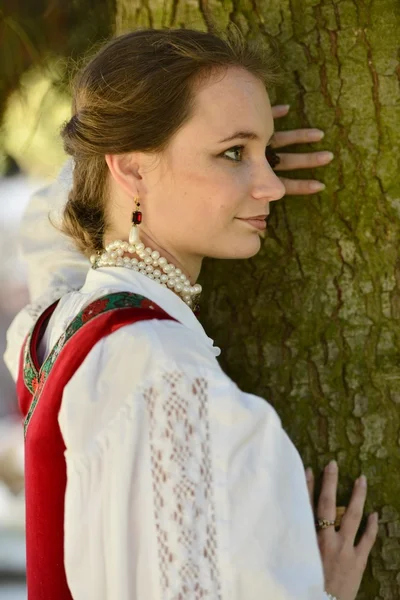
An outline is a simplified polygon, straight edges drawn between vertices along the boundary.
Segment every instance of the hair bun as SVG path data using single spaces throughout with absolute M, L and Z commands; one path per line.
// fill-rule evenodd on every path
M 79 122 L 78 115 L 74 114 L 71 118 L 65 125 L 64 130 L 67 135 L 71 136 L 76 134 L 78 122 Z

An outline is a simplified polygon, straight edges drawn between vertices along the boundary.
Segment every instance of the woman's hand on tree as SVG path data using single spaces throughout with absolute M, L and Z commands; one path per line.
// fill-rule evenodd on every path
M 368 557 L 377 537 L 378 529 L 378 516 L 376 512 L 370 515 L 367 522 L 366 528 L 357 545 L 354 545 L 355 537 L 359 528 L 363 514 L 367 491 L 367 484 L 365 476 L 361 476 L 355 482 L 350 502 L 342 518 L 339 529 L 335 530 L 334 525 L 318 531 L 318 542 L 323 563 L 326 591 L 340 600 L 355 600 L 367 563 Z M 324 469 L 322 487 L 315 513 L 316 519 L 324 519 L 328 521 L 336 521 L 336 499 L 338 479 L 338 466 L 334 460 Z M 312 505 L 314 509 L 314 479 L 311 469 L 306 469 L 307 483 Z
M 275 167 L 274 171 L 288 171 L 312 168 L 323 166 L 329 164 L 333 158 L 332 152 L 321 152 L 293 153 L 277 153 L 280 159 L 280 164 Z M 272 139 L 271 146 L 276 149 L 296 144 L 310 143 L 319 141 L 323 138 L 324 134 L 320 129 L 297 129 L 296 130 L 276 132 Z M 299 180 L 282 177 L 280 178 L 286 189 L 286 195 L 307 195 L 314 194 L 324 189 L 325 185 L 316 180 Z M 272 108 L 272 115 L 274 119 L 280 118 L 286 116 L 290 108 L 286 105 L 277 105 Z

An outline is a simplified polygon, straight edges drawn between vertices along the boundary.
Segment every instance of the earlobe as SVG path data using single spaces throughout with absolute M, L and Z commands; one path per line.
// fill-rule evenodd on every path
M 111 175 L 116 183 L 129 195 L 133 196 L 137 195 L 137 187 L 138 181 L 142 179 L 142 178 L 139 172 L 139 166 L 132 154 L 109 154 L 105 156 L 105 159 Z

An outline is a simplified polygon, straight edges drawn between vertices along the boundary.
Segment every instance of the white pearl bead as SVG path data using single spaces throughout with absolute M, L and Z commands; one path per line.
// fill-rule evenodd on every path
M 140 241 L 139 230 L 137 226 L 138 225 L 132 225 L 131 229 L 130 230 L 128 240 L 129 240 L 129 244 L 134 245 Z
M 90 258 L 90 262 L 94 268 L 101 266 L 110 266 L 125 267 L 140 273 L 156 281 L 163 287 L 168 287 L 179 295 L 188 306 L 192 307 L 193 303 L 192 296 L 199 294 L 202 289 L 201 284 L 196 284 L 192 287 L 190 281 L 185 275 L 180 268 L 176 268 L 172 263 L 168 263 L 167 258 L 160 256 L 159 252 L 146 246 L 139 240 L 137 227 L 133 227 L 134 231 L 132 235 L 136 240 L 128 242 L 117 240 L 107 245 L 100 257 L 94 253 Z M 124 256 L 126 252 L 130 254 L 137 254 L 141 260 Z

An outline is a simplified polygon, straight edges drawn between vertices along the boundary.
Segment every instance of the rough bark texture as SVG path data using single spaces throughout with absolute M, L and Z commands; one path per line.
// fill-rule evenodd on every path
M 185 0 L 118 0 L 117 27 L 121 31 L 139 26 L 175 26 L 205 28 L 213 21 L 223 28 L 232 19 L 249 35 L 263 38 L 276 46 L 286 74 L 285 83 L 275 94 L 278 101 L 292 103 L 292 115 L 284 126 L 317 126 L 327 131 L 323 146 L 333 150 L 337 159 L 322 175 L 328 189 L 316 198 L 288 198 L 272 206 L 268 235 L 258 256 L 247 262 L 208 262 L 201 277 L 205 286 L 203 323 L 223 349 L 223 367 L 242 388 L 267 398 L 276 408 L 306 463 L 319 470 L 334 456 L 341 468 L 339 503 L 348 503 L 352 481 L 363 471 L 370 481 L 367 511 L 380 510 L 380 535 L 358 599 L 393 600 L 400 598 L 400 269 L 399 247 L 400 227 L 400 196 L 398 172 L 400 110 L 398 44 L 400 20 L 398 0 L 279 0 Z

